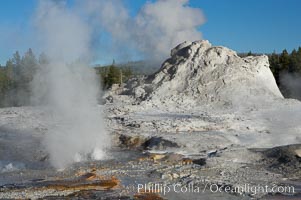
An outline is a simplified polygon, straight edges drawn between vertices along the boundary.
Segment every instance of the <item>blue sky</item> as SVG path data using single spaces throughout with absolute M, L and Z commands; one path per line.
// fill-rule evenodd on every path
M 226 46 L 239 52 L 247 52 L 249 51 L 261 53 L 278 52 L 285 48 L 290 51 L 294 48 L 301 46 L 301 0 L 190 0 L 190 6 L 202 9 L 206 18 L 206 23 L 198 29 L 203 33 L 203 38 L 208 40 L 215 45 L 221 45 Z M 31 18 L 37 4 L 37 0 L 0 0 L 0 63 L 3 65 L 8 58 L 17 50 L 22 53 L 31 46 L 35 51 L 34 39 L 32 36 Z M 130 9 L 131 16 L 135 14 L 147 0 L 124 0 L 125 5 Z

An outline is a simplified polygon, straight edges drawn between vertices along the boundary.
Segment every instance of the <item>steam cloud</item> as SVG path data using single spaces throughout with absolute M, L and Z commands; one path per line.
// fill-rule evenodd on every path
M 33 81 L 34 101 L 40 103 L 47 104 L 52 115 L 57 124 L 49 130 L 45 138 L 45 144 L 46 148 L 50 154 L 50 160 L 53 165 L 58 168 L 63 168 L 75 161 L 79 161 L 85 159 L 89 156 L 95 159 L 101 159 L 104 155 L 104 150 L 109 142 L 109 138 L 104 128 L 100 112 L 96 107 L 98 94 L 100 90 L 98 81 L 95 73 L 92 68 L 87 67 L 90 53 L 91 30 L 82 19 L 70 10 L 65 7 L 64 3 L 55 3 L 51 1 L 40 1 L 37 9 L 35 21 L 45 52 L 48 56 L 50 62 L 42 67 L 36 75 Z M 80 59 L 81 61 L 73 62 Z
M 205 22 L 205 18 L 201 10 L 197 8 L 188 7 L 189 0 L 161 0 L 146 3 L 140 10 L 136 16 L 130 16 L 129 12 L 123 4 L 121 0 L 103 1 L 91 0 L 89 1 L 79 1 L 79 7 L 82 8 L 84 13 L 89 15 L 96 19 L 95 24 L 99 26 L 110 34 L 112 38 L 113 44 L 118 51 L 123 50 L 125 46 L 142 54 L 147 59 L 162 61 L 162 59 L 166 58 L 172 48 L 186 40 L 190 40 L 192 41 L 201 39 L 202 35 L 198 28 Z
M 284 85 L 286 89 L 287 89 L 289 93 L 292 98 L 301 99 L 301 76 L 296 73 L 284 73 L 280 74 L 280 81 L 281 85 Z
M 49 130 L 45 138 L 45 146 L 50 155 L 51 163 L 58 168 L 63 168 L 73 162 L 91 157 L 95 159 L 101 159 L 104 155 L 103 151 L 108 147 L 110 139 L 104 128 L 100 111 L 96 109 L 98 93 L 100 90 L 98 81 L 92 68 L 86 67 L 96 55 L 95 49 L 112 46 L 113 54 L 123 54 L 120 52 L 138 52 L 147 59 L 160 60 L 166 57 L 172 47 L 186 40 L 200 40 L 202 36 L 198 30 L 199 26 L 203 24 L 205 20 L 201 10 L 189 7 L 189 0 L 161 0 L 146 3 L 136 16 L 131 16 L 121 0 L 104 1 L 100 0 L 75 1 L 73 6 L 67 6 L 65 1 L 40 0 L 33 22 L 37 26 L 38 40 L 41 44 L 43 50 L 49 58 L 50 62 L 44 65 L 38 71 L 32 83 L 33 91 L 33 102 L 47 105 L 55 121 L 59 122 Z M 111 42 L 97 46 L 97 39 L 104 32 L 109 35 Z

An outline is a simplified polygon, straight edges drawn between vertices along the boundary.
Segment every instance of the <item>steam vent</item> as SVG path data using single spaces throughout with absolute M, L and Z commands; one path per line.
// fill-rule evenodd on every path
M 124 199 L 213 199 L 231 199 L 237 200 L 253 198 L 260 199 L 275 199 L 274 193 L 259 190 L 256 194 L 250 190 L 243 190 L 246 186 L 253 189 L 259 185 L 266 187 L 287 186 L 286 193 L 280 194 L 279 200 L 285 195 L 294 195 L 300 200 L 300 172 L 301 164 L 300 160 L 301 144 L 300 132 L 301 128 L 300 121 L 301 105 L 299 100 L 285 99 L 280 92 L 270 69 L 267 56 L 259 56 L 239 57 L 236 52 L 225 47 L 214 47 L 206 40 L 192 42 L 183 42 L 171 50 L 171 55 L 156 73 L 148 76 L 137 76 L 131 79 L 125 84 L 116 85 L 106 91 L 104 104 L 79 104 L 85 111 L 83 115 L 69 114 L 76 123 L 70 123 L 47 107 L 37 106 L 7 107 L 0 110 L 0 148 L 0 168 L 0 199 Z M 59 170 L 53 167 L 51 151 L 44 147 L 46 135 L 53 136 L 53 149 L 64 167 Z M 100 116 L 104 116 L 106 131 L 110 136 L 111 146 L 102 150 L 101 146 L 91 153 L 91 147 L 108 143 L 98 128 L 101 123 Z M 163 189 L 154 189 L 154 184 L 163 183 L 170 188 L 170 192 L 162 193 Z M 183 188 L 190 188 L 192 182 L 199 192 L 177 192 Z M 216 187 L 233 189 L 233 193 L 215 192 Z M 68 159 L 73 159 L 73 153 L 86 156 L 67 163 L 62 162 Z M 77 109 L 78 103 L 68 102 L 68 107 Z M 70 155 L 66 157 L 63 150 L 69 146 Z M 204 191 L 204 184 L 208 184 L 208 190 Z M 297 193 L 292 194 L 293 187 Z M 91 111 L 91 116 L 85 112 Z M 65 139 L 63 144 L 58 143 Z M 172 191 L 174 185 L 178 186 Z

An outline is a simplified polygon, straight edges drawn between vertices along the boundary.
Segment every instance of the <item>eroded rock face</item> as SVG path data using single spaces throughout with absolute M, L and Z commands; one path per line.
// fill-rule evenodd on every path
M 166 104 L 171 105 L 191 106 L 209 104 L 219 105 L 223 106 L 228 105 L 250 105 L 257 104 L 263 101 L 267 101 L 275 99 L 282 99 L 283 97 L 278 88 L 272 73 L 269 67 L 268 57 L 264 55 L 255 57 L 251 56 L 244 58 L 239 57 L 236 52 L 225 47 L 213 46 L 206 40 L 192 42 L 184 42 L 171 50 L 171 57 L 164 62 L 160 70 L 153 75 L 146 78 L 144 82 L 132 88 L 133 96 L 145 104 L 150 104 L 158 106 Z

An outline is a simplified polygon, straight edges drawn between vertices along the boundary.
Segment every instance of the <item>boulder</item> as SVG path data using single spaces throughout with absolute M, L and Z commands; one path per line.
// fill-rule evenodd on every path
M 161 138 L 163 137 L 152 137 L 146 141 L 142 144 L 142 147 L 146 150 L 163 150 L 167 148 L 179 147 L 177 143 Z

